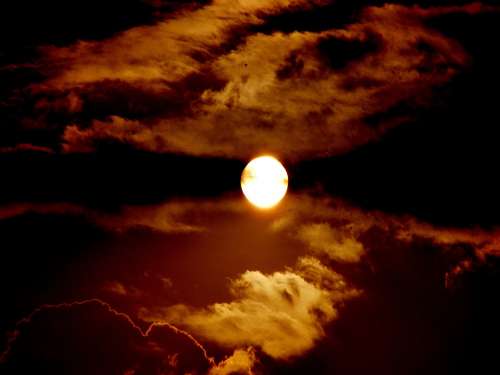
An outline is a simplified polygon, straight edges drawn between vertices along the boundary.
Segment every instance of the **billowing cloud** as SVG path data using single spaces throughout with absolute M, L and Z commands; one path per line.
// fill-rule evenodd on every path
M 143 311 L 142 316 L 145 320 L 158 321 L 167 321 L 187 327 L 198 336 L 215 342 L 225 347 L 234 348 L 249 346 L 256 346 L 272 357 L 284 359 L 303 354 L 314 346 L 315 341 L 324 335 L 323 326 L 337 317 L 337 307 L 345 300 L 356 296 L 359 292 L 347 285 L 342 276 L 329 269 L 313 258 L 305 258 L 300 260 L 298 268 L 266 275 L 258 271 L 247 271 L 231 283 L 231 290 L 235 300 L 227 303 L 217 303 L 201 310 L 182 305 L 178 305 L 162 309 L 157 312 Z

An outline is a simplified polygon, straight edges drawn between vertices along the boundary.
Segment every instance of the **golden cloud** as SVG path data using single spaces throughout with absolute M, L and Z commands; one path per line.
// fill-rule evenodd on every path
M 51 46 L 44 47 L 45 60 L 48 65 L 46 72 L 50 77 L 40 88 L 69 88 L 87 83 L 106 80 L 136 81 L 140 83 L 146 81 L 153 85 L 163 86 L 163 82 L 174 82 L 200 70 L 203 65 L 195 56 L 203 56 L 203 60 L 210 59 L 214 54 L 213 50 L 225 43 L 233 36 L 231 32 L 234 28 L 262 23 L 262 16 L 276 13 L 291 7 L 307 7 L 327 2 L 320 0 L 309 1 L 301 0 L 246 0 L 242 1 L 224 0 L 216 0 L 205 6 L 194 10 L 180 11 L 155 25 L 135 27 L 107 40 L 94 42 L 79 42 L 69 47 L 62 48 Z
M 149 151 L 246 158 L 263 151 L 271 151 L 290 159 L 301 159 L 345 152 L 380 136 L 388 129 L 408 119 L 409 114 L 383 117 L 391 109 L 406 103 L 424 105 L 429 102 L 432 88 L 446 83 L 468 63 L 468 56 L 458 43 L 426 25 L 426 20 L 437 15 L 453 12 L 478 13 L 497 9 L 477 4 L 460 7 L 436 7 L 424 8 L 393 5 L 365 8 L 357 21 L 344 27 L 315 32 L 255 33 L 250 26 L 264 24 L 267 17 L 292 9 L 304 9 L 330 3 L 326 1 L 279 0 L 273 1 L 241 1 L 219 0 L 197 9 L 180 11 L 155 25 L 134 28 L 102 41 L 80 42 L 68 47 L 45 47 L 40 65 L 48 79 L 31 87 L 37 95 L 60 93 L 61 99 L 43 107 L 53 111 L 68 102 L 68 111 L 77 112 L 99 98 L 110 96 L 98 118 L 72 121 L 63 132 L 63 149 L 67 152 L 92 151 L 100 142 L 115 141 Z M 140 116 L 129 112 L 138 109 L 127 100 L 127 88 L 122 89 L 125 103 L 117 105 L 116 95 L 98 87 L 118 82 L 160 98 L 154 107 L 173 108 L 169 113 L 156 113 L 156 109 L 140 110 Z
M 235 350 L 233 354 L 221 362 L 216 366 L 210 369 L 209 375 L 219 375 L 242 374 L 253 374 L 252 369 L 256 361 L 256 357 L 255 353 L 253 349 L 249 348 L 250 349 L 243 350 L 239 349 Z
M 337 306 L 346 300 L 357 296 L 360 292 L 348 286 L 341 276 L 323 265 L 315 259 L 306 258 L 299 261 L 297 268 L 267 275 L 257 271 L 247 271 L 231 283 L 231 291 L 236 300 L 226 303 L 216 303 L 204 309 L 196 309 L 181 304 L 153 312 L 143 309 L 141 318 L 151 321 L 167 321 L 187 328 L 196 335 L 230 348 L 239 348 L 247 346 L 258 346 L 266 353 L 275 358 L 285 359 L 303 354 L 314 346 L 315 342 L 324 335 L 323 326 L 337 317 Z

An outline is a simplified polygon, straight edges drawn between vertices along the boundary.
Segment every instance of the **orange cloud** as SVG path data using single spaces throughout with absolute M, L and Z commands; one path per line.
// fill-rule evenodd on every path
M 299 229 L 298 234 L 299 239 L 306 243 L 313 252 L 326 255 L 333 260 L 348 263 L 354 263 L 359 262 L 361 257 L 364 252 L 364 247 L 360 242 L 353 238 L 348 236 L 340 230 L 335 229 L 326 223 L 318 223 L 314 224 L 304 225 Z
M 102 80 L 117 80 L 142 82 L 147 81 L 152 85 L 163 86 L 164 82 L 174 82 L 200 70 L 204 64 L 201 60 L 209 60 L 213 58 L 214 50 L 218 48 L 232 37 L 232 30 L 239 27 L 262 23 L 262 16 L 279 12 L 291 7 L 307 7 L 327 2 L 323 0 L 306 1 L 302 0 L 248 0 L 242 1 L 216 0 L 205 6 L 197 9 L 181 11 L 152 26 L 143 26 L 130 29 L 114 37 L 101 42 L 79 42 L 69 47 L 60 48 L 51 46 L 44 47 L 45 61 L 50 64 L 59 63 L 62 67 L 61 71 L 49 66 L 47 72 L 51 78 L 39 87 L 66 88 Z
M 142 296 L 143 292 L 140 290 L 132 286 L 131 287 L 127 287 L 122 283 L 118 281 L 114 280 L 116 281 L 110 281 L 105 283 L 103 287 L 104 290 L 112 294 L 119 295 L 119 296 L 138 297 Z
M 360 236 L 371 228 L 376 227 L 388 233 L 400 240 L 410 242 L 418 238 L 428 239 L 441 246 L 466 244 L 472 246 L 480 258 L 486 254 L 495 255 L 500 254 L 500 228 L 493 228 L 489 230 L 478 228 L 463 228 L 441 227 L 424 222 L 410 215 L 394 215 L 375 210 L 364 210 L 346 203 L 339 199 L 328 197 L 309 197 L 305 195 L 289 196 L 289 209 L 272 222 L 270 229 L 276 231 L 282 231 L 307 242 L 311 249 L 328 256 L 333 250 L 327 251 L 329 246 L 335 249 L 339 242 L 345 244 L 338 251 L 344 251 L 353 259 L 362 254 L 362 249 L 357 244 Z M 318 236 L 312 236 L 313 232 Z
M 250 348 L 245 350 L 235 350 L 233 354 L 224 360 L 216 366 L 210 369 L 209 375 L 219 375 L 242 374 L 246 374 L 253 375 L 252 369 L 256 361 L 256 357 L 255 353 L 253 349 Z
M 186 327 L 198 336 L 230 348 L 239 348 L 247 346 L 257 346 L 269 355 L 275 358 L 285 359 L 303 354 L 314 346 L 315 342 L 324 335 L 323 326 L 338 317 L 337 306 L 346 300 L 357 296 L 359 292 L 348 286 L 341 276 L 311 257 L 299 260 L 298 268 L 266 275 L 258 271 L 247 271 L 231 283 L 231 290 L 235 298 L 232 302 L 214 304 L 204 309 L 196 309 L 183 305 L 177 305 L 154 312 L 143 309 L 142 318 L 151 321 L 167 321 Z
M 102 142 L 115 141 L 149 151 L 246 158 L 263 151 L 271 151 L 290 159 L 301 159 L 345 152 L 381 136 L 389 129 L 407 120 L 412 114 L 388 115 L 391 109 L 406 104 L 422 106 L 430 103 L 432 89 L 447 82 L 468 64 L 468 56 L 458 43 L 426 25 L 428 18 L 452 12 L 475 13 L 493 11 L 497 8 L 476 4 L 459 7 L 434 7 L 426 8 L 391 5 L 365 8 L 357 21 L 344 27 L 315 32 L 255 33 L 250 26 L 265 24 L 267 16 L 280 14 L 291 9 L 305 9 L 325 4 L 329 1 L 275 0 L 234 1 L 218 0 L 200 8 L 180 11 L 155 25 L 134 28 L 103 41 L 80 42 L 68 47 L 44 47 L 41 65 L 48 79 L 31 87 L 35 95 L 60 93 L 61 98 L 42 105 L 46 110 L 55 111 L 66 102 L 70 113 L 101 102 L 100 113 L 93 119 L 75 117 L 63 131 L 63 150 L 67 152 L 91 151 Z M 108 86 L 123 84 L 121 100 Z M 151 106 L 137 99 L 137 91 L 150 97 Z M 171 108 L 163 113 L 159 108 Z

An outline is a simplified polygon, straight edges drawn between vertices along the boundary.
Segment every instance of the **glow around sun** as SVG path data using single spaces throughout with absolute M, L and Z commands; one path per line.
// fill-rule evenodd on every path
M 260 208 L 270 208 L 276 205 L 282 200 L 286 193 L 288 185 L 288 176 L 286 170 L 278 160 L 271 156 L 261 156 L 250 161 L 243 171 L 241 178 L 241 187 L 246 198 L 254 205 Z

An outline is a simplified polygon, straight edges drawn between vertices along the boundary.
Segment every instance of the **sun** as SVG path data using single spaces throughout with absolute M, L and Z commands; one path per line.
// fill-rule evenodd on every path
M 288 185 L 288 176 L 286 171 L 282 164 L 275 158 L 271 156 L 265 155 L 256 158 L 250 161 L 242 172 L 241 179 L 241 184 L 242 190 L 246 198 L 254 205 L 262 209 L 270 208 L 278 204 L 286 194 Z

